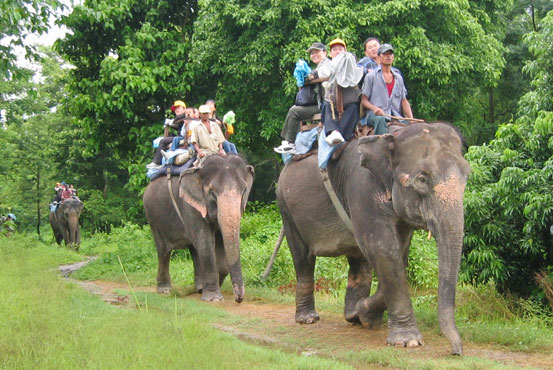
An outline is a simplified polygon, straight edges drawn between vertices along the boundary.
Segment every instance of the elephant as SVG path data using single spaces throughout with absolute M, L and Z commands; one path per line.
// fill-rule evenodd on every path
M 158 257 L 157 292 L 162 294 L 171 292 L 171 283 L 169 271 L 170 258 L 172 250 L 188 248 L 192 256 L 196 290 L 202 294 L 201 299 L 205 301 L 219 301 L 224 299 L 219 289 L 226 275 L 230 273 L 234 293 L 235 301 L 239 303 L 243 301 L 245 292 L 241 268 L 239 243 L 241 218 L 245 209 L 254 178 L 254 170 L 240 155 L 211 155 L 206 158 L 201 168 L 188 170 L 181 173 L 179 181 L 171 181 L 166 177 L 161 177 L 151 182 L 147 187 L 143 196 L 145 212 L 153 235 Z
M 344 216 L 340 217 L 339 208 L 335 207 L 330 194 L 324 187 L 316 156 L 308 157 L 300 161 L 290 161 L 283 169 L 278 180 L 277 197 L 284 228 L 296 271 L 296 322 L 310 324 L 319 320 L 313 295 L 315 262 L 317 256 L 331 257 L 345 255 L 349 264 L 344 310 L 345 320 L 375 329 L 382 324 L 384 310 L 388 309 L 388 329 L 387 344 L 410 347 L 422 345 L 423 340 L 417 326 L 408 287 L 406 272 L 408 252 L 412 236 L 416 229 L 428 229 L 437 240 L 439 272 L 438 303 L 438 320 L 442 332 L 450 341 L 453 354 L 462 355 L 462 343 L 454 318 L 455 297 L 461 254 L 464 230 L 463 196 L 470 166 L 463 156 L 463 139 L 454 127 L 443 123 L 415 123 L 391 134 L 368 136 L 354 139 L 343 148 L 339 158 L 328 161 L 327 174 Z M 378 287 L 374 295 L 370 296 L 373 269 L 378 277 Z
M 79 218 L 83 208 L 83 204 L 80 200 L 74 199 L 68 199 L 59 204 L 55 212 L 50 212 L 49 216 L 49 220 L 57 243 L 61 245 L 62 240 L 64 240 L 67 247 L 73 248 L 78 251 L 81 242 L 80 233 Z

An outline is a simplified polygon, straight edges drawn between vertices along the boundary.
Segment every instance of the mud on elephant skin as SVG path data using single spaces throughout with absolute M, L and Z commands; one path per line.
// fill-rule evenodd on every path
M 346 320 L 377 328 L 382 322 L 384 310 L 388 310 L 388 344 L 403 346 L 418 346 L 424 342 L 417 326 L 409 293 L 406 272 L 408 251 L 414 230 L 420 228 L 430 230 L 436 238 L 439 257 L 438 316 L 441 329 L 452 345 L 452 354 L 462 354 L 462 344 L 454 319 L 455 293 L 460 260 L 464 226 L 463 205 L 464 188 L 470 169 L 462 154 L 461 138 L 451 126 L 439 123 L 429 124 L 411 124 L 393 135 L 371 136 L 352 142 L 344 149 L 339 160 L 329 162 L 328 175 L 338 198 L 352 221 L 353 233 L 347 229 L 331 201 L 324 187 L 315 156 L 297 162 L 292 161 L 286 165 L 280 176 L 277 191 L 277 198 L 288 243 L 292 254 L 297 276 L 296 305 L 296 321 L 300 323 L 313 323 L 319 319 L 315 306 L 313 291 L 315 261 L 317 256 L 333 256 L 346 255 L 350 266 L 344 310 Z M 370 297 L 373 267 L 380 279 L 376 293 Z
M 57 243 L 61 245 L 62 240 L 65 241 L 66 246 L 78 250 L 81 242 L 80 235 L 79 217 L 83 209 L 83 204 L 80 200 L 74 199 L 69 199 L 59 204 L 55 212 L 50 212 L 49 217 L 49 221 L 52 228 Z
M 196 290 L 202 294 L 202 299 L 208 301 L 218 301 L 224 299 L 219 288 L 226 276 L 230 273 L 236 301 L 241 302 L 244 298 L 245 291 L 241 269 L 239 244 L 240 240 L 240 223 L 254 178 L 254 170 L 240 155 L 229 155 L 225 156 L 213 155 L 207 158 L 200 169 L 185 171 L 178 180 L 175 176 L 169 183 L 167 177 L 161 177 L 149 184 L 145 191 L 143 199 L 146 216 L 151 228 L 157 251 L 158 259 L 157 292 L 166 294 L 172 289 L 169 270 L 171 250 L 189 248 L 193 260 Z M 177 205 L 178 211 L 174 207 L 173 198 Z M 169 185 L 173 196 L 169 191 Z

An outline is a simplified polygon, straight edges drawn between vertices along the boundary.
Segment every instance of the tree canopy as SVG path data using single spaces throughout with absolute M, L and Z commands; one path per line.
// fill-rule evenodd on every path
M 0 4 L 0 76 L 1 80 L 9 80 L 21 78 L 22 69 L 16 65 L 17 57 L 15 48 L 19 46 L 24 50 L 26 58 L 32 60 L 40 60 L 40 55 L 36 52 L 36 48 L 32 45 L 25 43 L 25 39 L 30 33 L 43 34 L 49 29 L 48 20 L 58 8 L 63 8 L 58 0 L 3 0 Z

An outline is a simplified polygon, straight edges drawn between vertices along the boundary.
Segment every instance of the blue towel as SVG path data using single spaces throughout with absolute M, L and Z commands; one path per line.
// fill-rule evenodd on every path
M 312 71 L 309 65 L 305 60 L 301 59 L 299 59 L 294 70 L 293 74 L 296 79 L 297 85 L 299 87 L 303 87 L 305 78 Z

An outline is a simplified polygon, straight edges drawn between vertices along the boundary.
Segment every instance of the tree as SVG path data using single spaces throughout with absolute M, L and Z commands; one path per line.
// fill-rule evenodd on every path
M 152 0 L 110 0 L 102 1 L 90 0 L 80 6 L 76 6 L 71 14 L 63 19 L 63 23 L 73 32 L 57 43 L 58 50 L 74 67 L 69 85 L 70 99 L 65 103 L 74 119 L 74 126 L 81 130 L 85 143 L 80 149 L 87 165 L 82 170 L 83 175 L 94 179 L 97 189 L 102 189 L 106 195 L 109 188 L 122 188 L 126 183 L 135 194 L 140 192 L 147 182 L 144 165 L 152 154 L 151 140 L 162 132 L 162 124 L 172 101 L 183 96 L 190 88 L 186 67 L 188 61 L 189 37 L 195 16 L 196 2 L 185 0 L 156 1 Z
M 528 33 L 524 39 L 535 59 L 528 62 L 525 69 L 532 79 L 533 89 L 520 98 L 517 121 L 500 126 L 493 141 L 488 145 L 470 148 L 467 158 L 472 168 L 465 199 L 466 230 L 464 258 L 461 277 L 466 281 L 477 283 L 494 281 L 500 291 L 513 293 L 522 296 L 528 296 L 533 293 L 539 297 L 534 278 L 536 273 L 546 270 L 553 276 L 553 240 L 549 230 L 553 223 L 553 50 L 553 11 L 549 11 L 535 31 Z
M 406 0 L 358 2 L 351 0 L 315 1 L 291 0 L 277 3 L 269 1 L 226 1 L 204 0 L 199 3 L 200 11 L 194 29 L 192 52 L 195 82 L 201 89 L 216 92 L 220 106 L 234 109 L 238 116 L 237 133 L 239 143 L 257 152 L 267 151 L 277 140 L 287 108 L 292 104 L 296 89 L 291 72 L 297 59 L 307 57 L 305 50 L 313 41 L 327 42 L 338 35 L 347 41 L 349 50 L 362 56 L 362 43 L 367 36 L 375 36 L 394 45 L 396 49 L 396 63 L 405 77 L 411 102 L 418 117 L 457 121 L 474 89 L 492 87 L 496 84 L 503 66 L 502 47 L 492 32 L 488 14 L 506 6 L 509 1 L 427 1 L 423 2 Z
M 25 57 L 31 60 L 40 61 L 40 56 L 35 47 L 25 43 L 25 37 L 31 33 L 42 34 L 48 30 L 48 25 L 49 17 L 53 15 L 56 10 L 64 6 L 57 0 L 3 0 L 0 4 L 0 38 L 2 42 L 0 44 L 0 76 L 1 80 L 7 80 L 18 79 L 21 77 L 22 69 L 16 65 L 17 55 L 16 57 L 15 47 L 22 47 L 25 52 Z

